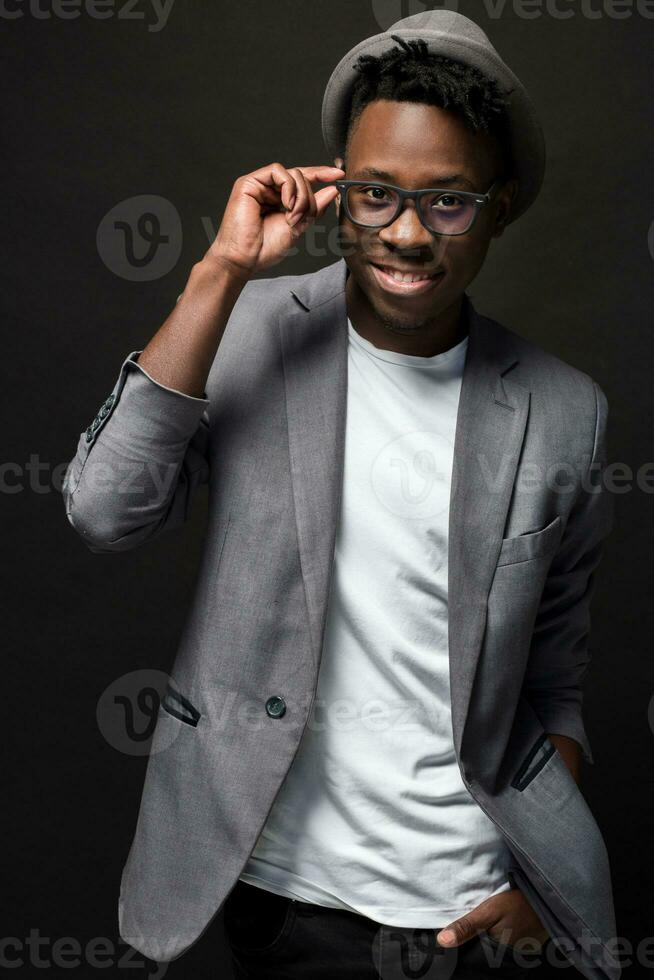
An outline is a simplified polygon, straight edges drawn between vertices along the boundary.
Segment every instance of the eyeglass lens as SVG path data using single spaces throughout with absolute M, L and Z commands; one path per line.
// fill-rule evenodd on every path
M 421 195 L 418 202 L 425 222 L 435 232 L 441 234 L 457 234 L 467 230 L 475 216 L 475 203 L 457 195 L 455 191 L 441 191 Z M 398 193 L 389 188 L 375 185 L 348 187 L 347 196 L 347 206 L 354 221 L 366 226 L 378 226 L 394 220 L 400 211 L 401 199 Z

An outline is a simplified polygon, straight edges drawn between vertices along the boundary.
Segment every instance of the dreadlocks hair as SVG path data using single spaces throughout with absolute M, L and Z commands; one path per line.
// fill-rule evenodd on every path
M 429 51 L 427 44 L 422 38 L 408 41 L 397 35 L 390 35 L 397 45 L 379 56 L 361 55 L 354 66 L 359 75 L 353 86 L 347 131 L 348 144 L 358 119 L 366 106 L 376 99 L 424 103 L 446 109 L 460 116 L 469 130 L 495 135 L 499 140 L 507 173 L 512 170 L 508 136 L 508 124 L 505 110 L 509 99 L 494 79 L 490 79 L 475 67 Z

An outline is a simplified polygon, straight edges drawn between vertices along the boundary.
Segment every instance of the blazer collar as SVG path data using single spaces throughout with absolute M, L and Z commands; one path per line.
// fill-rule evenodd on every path
M 469 346 L 477 348 L 480 356 L 500 374 L 504 373 L 520 360 L 511 332 L 496 322 L 483 316 L 477 312 L 468 294 L 464 292 L 463 305 L 463 315 L 467 318 L 470 338 Z M 339 260 L 313 273 L 300 277 L 289 291 L 306 311 L 314 310 L 330 300 L 336 300 L 343 293 L 341 315 L 342 319 L 346 319 L 344 296 L 348 273 L 348 268 L 344 258 Z

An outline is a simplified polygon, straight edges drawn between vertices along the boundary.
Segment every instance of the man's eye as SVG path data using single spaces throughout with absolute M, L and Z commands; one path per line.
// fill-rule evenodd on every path
M 449 209 L 461 207 L 464 203 L 462 198 L 452 194 L 445 195 L 441 195 L 432 202 L 432 206 L 445 209 Z
M 387 193 L 384 188 L 377 186 L 372 186 L 370 187 L 365 187 L 361 188 L 361 192 L 366 196 L 375 201 L 381 201 L 385 200 Z

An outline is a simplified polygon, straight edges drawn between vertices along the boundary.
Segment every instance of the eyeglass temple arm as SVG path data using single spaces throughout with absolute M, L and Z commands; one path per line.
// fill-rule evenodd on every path
M 483 198 L 480 197 L 480 203 L 483 199 L 483 203 L 488 203 L 494 195 L 495 191 L 497 187 L 503 184 L 505 179 L 502 177 L 498 177 L 493 183 L 487 192 L 483 196 Z

